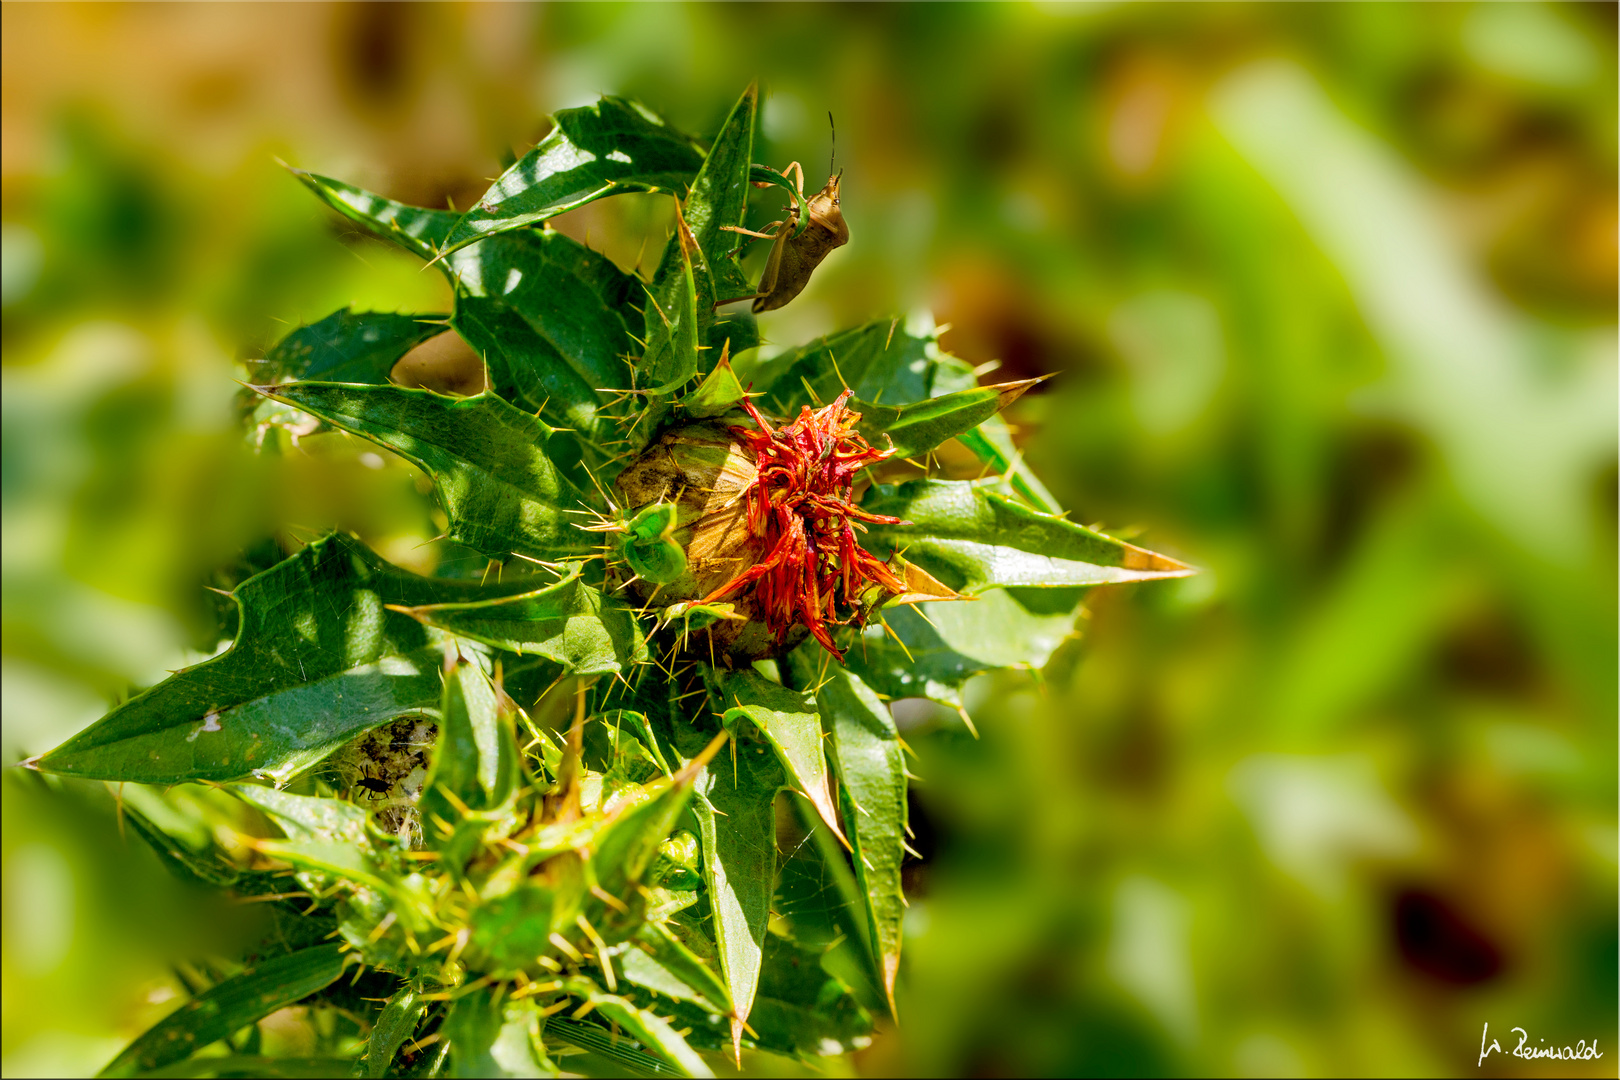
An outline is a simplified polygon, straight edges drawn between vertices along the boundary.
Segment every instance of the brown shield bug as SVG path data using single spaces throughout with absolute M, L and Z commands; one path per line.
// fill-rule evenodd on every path
M 733 226 L 721 226 L 725 230 L 757 238 L 774 240 L 773 246 L 753 299 L 752 310 L 757 313 L 782 307 L 796 297 L 805 287 L 812 273 L 832 250 L 849 242 L 849 230 L 841 212 L 839 196 L 841 177 L 841 172 L 831 174 L 823 189 L 803 202 L 809 219 L 801 232 L 800 201 L 793 202 L 785 221 L 771 222 L 772 232 L 757 232 Z M 793 175 L 799 195 L 803 200 L 803 169 L 795 160 L 784 169 L 782 176 Z

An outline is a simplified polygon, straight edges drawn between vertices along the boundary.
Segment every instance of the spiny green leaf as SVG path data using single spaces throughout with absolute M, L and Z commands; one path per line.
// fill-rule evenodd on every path
M 792 417 L 805 405 L 816 407 L 829 403 L 847 387 L 863 402 L 896 406 L 920 402 L 936 395 L 935 384 L 939 368 L 947 362 L 961 363 L 939 349 L 931 320 L 919 316 L 902 320 L 898 318 L 875 321 L 780 354 L 741 375 L 757 389 L 766 388 L 760 407 L 771 414 Z
M 620 730 L 633 729 L 638 737 L 637 741 L 649 756 L 651 760 L 666 777 L 673 775 L 659 746 L 648 719 L 644 714 L 633 710 L 616 709 L 597 717 L 604 726 Z
M 859 964 L 868 977 L 874 1003 L 881 1000 L 881 976 L 868 942 L 870 935 L 859 885 L 849 861 L 848 853 L 821 820 L 818 812 L 804 798 L 795 798 L 792 805 L 808 839 L 783 852 L 772 911 L 784 920 L 793 940 L 807 947 L 825 949 L 844 939 L 859 951 Z M 795 671 L 815 671 L 825 653 L 818 646 L 802 647 L 794 658 Z
M 637 577 L 655 583 L 665 583 L 679 580 L 687 570 L 687 560 L 684 551 L 677 542 L 667 538 L 649 542 L 634 542 L 624 545 L 623 554 L 626 563 Z
M 893 699 L 912 697 L 925 698 L 960 708 L 960 688 L 970 677 L 998 666 L 958 652 L 929 621 L 931 611 L 918 612 L 909 607 L 895 607 L 884 612 L 882 625 L 869 626 L 860 636 L 858 646 L 846 652 L 846 664 L 875 690 Z
M 678 260 L 670 273 L 648 293 L 644 311 L 645 349 L 639 365 L 640 380 L 650 395 L 665 395 L 679 388 L 699 371 L 698 348 L 703 339 L 700 334 L 701 307 L 694 263 L 700 253 L 677 203 L 675 234 L 671 242 L 678 250 Z
M 363 808 L 333 798 L 302 796 L 260 785 L 239 783 L 226 785 L 226 790 L 273 818 L 290 837 L 346 841 L 359 844 L 368 843 L 365 828 L 368 816 Z
M 344 951 L 341 945 L 322 945 L 252 965 L 192 999 L 135 1040 L 97 1075 L 105 1077 L 126 1077 L 177 1062 L 337 980 L 344 967 Z
M 312 324 L 293 330 L 272 347 L 262 360 L 249 364 L 254 381 L 267 384 L 303 380 L 379 384 L 386 383 L 395 364 L 416 345 L 447 330 L 447 315 L 411 315 L 376 312 L 355 312 L 345 307 Z
M 623 357 L 636 350 L 626 320 L 642 318 L 634 309 L 644 300 L 640 283 L 600 254 L 557 232 L 526 230 L 462 250 L 447 260 L 456 286 L 456 310 L 451 323 L 487 362 L 492 387 L 503 396 L 522 403 L 590 439 L 596 436 L 603 392 L 630 388 L 630 369 Z
M 388 1000 L 372 1027 L 366 1057 L 366 1075 L 374 1080 L 386 1076 L 400 1046 L 413 1035 L 426 1009 L 426 1005 L 415 986 L 404 986 Z
M 712 1077 L 713 1073 L 704 1061 L 668 1023 L 648 1010 L 643 1010 L 624 998 L 601 992 L 590 980 L 576 977 L 566 981 L 565 987 L 571 994 L 593 1004 L 597 1013 L 620 1028 L 645 1048 L 689 1077 Z
M 744 669 L 726 675 L 722 682 L 722 695 L 728 707 L 721 718 L 728 729 L 734 729 L 739 719 L 749 720 L 775 752 L 787 775 L 816 808 L 826 823 L 841 840 L 845 838 L 839 825 L 828 776 L 820 716 L 810 695 L 793 690 L 765 678 L 753 671 Z
M 695 1003 L 706 1011 L 715 1012 L 715 1008 L 705 997 L 648 952 L 632 947 L 615 956 L 620 977 L 634 985 L 674 1000 Z
M 427 631 L 416 621 L 388 610 L 387 605 L 490 598 L 521 590 L 523 583 L 487 587 L 418 577 L 389 565 L 353 539 L 333 534 L 238 586 L 234 595 L 240 610 L 238 637 L 228 652 L 187 669 L 124 703 L 95 724 L 33 763 L 47 771 L 98 779 L 170 784 L 191 779 L 226 781 L 257 773 L 283 780 L 315 763 L 363 730 L 438 702 L 436 663 L 417 654 L 428 645 Z
M 998 416 L 989 418 L 978 429 L 963 433 L 958 440 L 981 461 L 1003 476 L 1010 487 L 1030 502 L 1035 509 L 1052 514 L 1061 514 L 1062 510 L 1057 500 L 1028 466 L 1024 462 L 1013 443 L 1011 435 L 1004 420 Z
M 948 586 L 968 594 L 1009 586 L 1057 587 L 1094 585 L 1184 576 L 1196 571 L 1175 560 L 1120 541 L 1058 517 L 1032 510 L 993 490 L 990 483 L 922 479 L 898 485 L 875 485 L 862 500 L 864 510 L 903 519 L 902 525 L 872 524 L 863 542 L 882 558 L 897 549 Z
M 774 793 L 784 785 L 785 777 L 776 758 L 762 744 L 737 746 L 736 759 L 712 762 L 699 782 L 701 798 L 694 800 L 693 809 L 699 825 L 704 854 L 704 875 L 714 921 L 713 926 L 721 970 L 734 1005 L 733 1039 L 736 1043 L 751 1009 L 758 982 L 762 952 L 768 926 L 775 871 Z
M 92 727 L 38 760 L 37 768 L 87 778 L 153 783 L 232 779 L 252 774 L 283 780 L 309 767 L 361 731 L 432 704 L 434 677 L 410 657 L 384 656 L 377 661 L 306 682 L 286 672 L 266 671 L 263 676 L 284 676 L 261 695 L 249 697 L 240 688 L 262 680 L 237 671 L 208 673 L 208 677 L 169 681 L 123 705 Z M 171 712 L 163 706 L 172 700 L 181 711 Z
M 654 885 L 647 888 L 645 913 L 646 920 L 653 922 L 661 922 L 694 906 L 697 902 L 699 894 L 696 888 L 683 888 L 672 885 Z
M 743 226 L 746 215 L 754 132 L 758 101 L 757 81 L 745 90 L 726 119 L 692 185 L 684 206 L 686 219 L 705 258 L 711 279 L 707 293 L 711 307 L 717 297 L 722 300 L 750 295 L 754 291 L 736 258 L 737 236 L 721 226 Z M 664 253 L 664 267 L 673 272 L 681 256 L 674 240 Z
M 659 628 L 674 627 L 678 644 L 690 634 L 725 621 L 738 621 L 745 618 L 737 613 L 735 604 L 724 602 L 706 605 L 693 601 L 684 601 L 666 607 L 658 614 Z
M 639 623 L 627 605 L 584 583 L 577 564 L 557 583 L 533 591 L 482 601 L 422 605 L 397 609 L 441 630 L 522 655 L 538 655 L 559 663 L 573 674 L 586 675 L 620 671 L 647 659 L 647 650 Z
M 583 753 L 587 769 L 601 773 L 604 792 L 610 793 L 615 789 L 633 785 L 638 787 L 655 778 L 667 775 L 639 736 L 636 714 L 622 710 L 616 711 L 596 718 L 585 725 Z
M 650 540 L 668 537 L 673 531 L 677 523 L 679 515 L 679 507 L 676 503 L 658 502 L 649 505 L 638 511 L 625 526 L 625 531 L 635 539 L 642 540 Z
M 960 433 L 958 440 L 994 472 L 1002 476 L 1010 488 L 1029 501 L 1035 509 L 1052 514 L 1062 514 L 1062 507 L 1023 460 L 1014 443 L 1006 421 L 1000 415 L 985 418 L 978 428 Z M 945 354 L 936 370 L 932 393 L 936 396 L 972 390 L 978 385 L 973 368 L 956 357 Z
M 849 408 L 862 415 L 856 430 L 873 445 L 882 447 L 884 435 L 890 440 L 900 459 L 917 457 L 975 428 L 1007 406 L 1040 380 L 1025 380 L 988 387 L 976 387 L 902 406 L 876 405 L 856 399 L 849 403 Z
M 556 112 L 553 131 L 506 172 L 455 225 L 443 246 L 449 252 L 487 236 L 537 223 L 607 195 L 637 191 L 680 191 L 689 184 L 705 158 L 692 142 L 632 101 L 605 96 L 594 105 Z
M 907 816 L 905 763 L 893 719 L 878 697 L 857 676 L 829 661 L 827 671 L 817 673 L 816 700 L 831 737 L 833 759 L 845 795 L 843 806 L 853 849 L 854 865 L 864 896 L 873 947 L 892 1014 L 894 1007 L 894 988 L 899 965 L 905 904 L 901 883 Z
M 1077 588 L 1008 588 L 988 591 L 969 603 L 936 603 L 920 605 L 920 612 L 932 622 L 933 629 L 948 647 L 993 667 L 1042 667 L 1061 642 L 1073 635 L 1077 611 L 1087 589 Z
M 692 800 L 695 782 L 725 741 L 717 738 L 668 779 L 658 779 L 644 786 L 645 800 L 618 812 L 603 828 L 594 841 L 591 861 L 599 886 L 612 894 L 623 894 L 645 877 L 661 844 L 670 834 Z
M 465 811 L 481 812 L 498 808 L 512 795 L 517 776 L 516 747 L 509 715 L 503 717 L 492 684 L 477 664 L 458 656 L 445 674 L 438 741 L 419 804 L 426 836 L 442 845 L 447 839 L 436 822 L 459 823 Z
M 700 419 L 717 416 L 736 409 L 747 395 L 729 361 L 729 340 L 722 348 L 720 361 L 695 390 L 683 398 L 680 404 L 692 417 Z
M 761 341 L 757 319 L 749 310 L 741 310 L 717 315 L 708 330 L 707 343 L 714 356 L 728 349 L 731 356 L 736 356 L 759 345 Z
M 284 840 L 260 840 L 255 845 L 256 851 L 289 863 L 294 869 L 314 874 L 325 881 L 342 880 L 380 891 L 388 891 L 389 885 L 383 879 L 376 862 L 361 845 L 348 841 L 311 838 L 291 838 Z
M 625 975 L 631 981 L 677 999 L 690 1001 L 723 1016 L 731 1012 L 730 996 L 725 984 L 710 967 L 663 924 L 648 922 L 641 927 L 635 938 L 635 946 L 622 955 L 621 962 Z
M 803 948 L 820 951 L 822 968 L 850 987 L 860 1004 L 874 1011 L 888 1011 L 882 972 L 874 949 L 866 899 L 852 866 L 847 849 L 839 843 L 805 799 L 794 799 L 795 814 L 809 836 L 793 847 L 781 864 L 772 913 L 779 915 L 789 933 L 781 934 Z M 819 666 L 814 649 L 803 649 L 803 656 Z M 847 797 L 841 792 L 841 803 L 847 815 Z
M 1012 666 L 1042 667 L 1058 644 L 1073 633 L 1075 614 L 1083 589 L 994 589 L 973 600 L 892 607 L 883 611 L 883 623 L 870 624 L 846 650 L 846 666 L 877 692 L 890 698 L 923 697 L 960 709 L 960 686 L 977 673 Z
M 457 400 L 424 390 L 307 383 L 275 388 L 271 396 L 400 454 L 431 474 L 450 520 L 450 536 L 494 557 L 515 553 L 542 559 L 588 554 L 595 548 L 591 534 L 576 527 L 577 513 L 588 504 L 584 493 L 562 472 L 551 453 L 555 430 L 490 393 Z
M 362 808 L 330 798 L 301 796 L 254 784 L 231 784 L 226 789 L 271 817 L 287 836 L 285 840 L 262 840 L 255 846 L 260 853 L 281 859 L 297 868 L 327 878 L 335 877 L 385 891 L 388 887 L 379 874 L 366 828 L 368 815 Z
M 473 908 L 468 917 L 471 936 L 466 956 L 468 963 L 485 972 L 527 971 L 537 967 L 537 958 L 556 952 L 550 934 L 561 923 L 557 918 L 558 908 L 577 910 L 578 900 L 558 900 L 558 890 L 550 887 L 537 877 L 529 876 L 526 862 L 522 862 L 522 878 L 510 891 L 494 895 L 485 892 L 480 903 Z M 566 892 L 570 883 L 553 882 Z
M 333 209 L 361 225 L 380 238 L 387 240 L 424 259 L 434 259 L 460 216 L 454 212 L 410 206 L 323 176 L 297 169 L 289 170 Z

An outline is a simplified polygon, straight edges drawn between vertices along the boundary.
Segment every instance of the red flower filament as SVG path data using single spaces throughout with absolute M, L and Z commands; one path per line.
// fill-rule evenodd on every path
M 748 530 L 764 539 L 765 557 L 705 598 L 704 603 L 718 601 L 752 584 L 762 620 L 782 642 L 795 624 L 803 623 L 822 646 L 842 661 L 844 654 L 834 646 L 828 627 L 861 622 L 860 596 L 872 583 L 898 595 L 906 588 L 887 566 L 860 546 L 856 533 L 866 531 L 863 523 L 900 524 L 899 518 L 870 514 L 850 501 L 857 472 L 893 455 L 896 451 L 875 449 L 853 429 L 860 416 L 844 407 L 852 392 L 847 390 L 831 404 L 816 411 L 804 406 L 798 418 L 775 430 L 746 398 L 742 404 L 759 430 L 731 426 L 730 433 L 756 455 L 757 478 L 745 491 Z

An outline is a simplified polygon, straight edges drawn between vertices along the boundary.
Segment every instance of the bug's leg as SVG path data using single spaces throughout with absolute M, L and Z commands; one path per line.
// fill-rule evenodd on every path
M 775 267 L 779 264 L 782 239 L 789 230 L 790 222 L 776 221 L 766 227 L 775 231 L 767 233 L 755 232 L 743 228 L 731 226 L 719 226 L 720 230 L 763 239 L 776 240 L 762 277 L 761 289 L 764 289 L 764 279 L 769 278 L 774 285 Z M 765 291 L 757 291 L 746 295 L 716 300 L 715 307 L 744 300 L 755 300 L 769 293 Z
M 719 231 L 727 231 L 755 238 L 775 240 L 776 232 L 758 232 L 737 226 L 721 225 Z M 767 228 L 779 228 L 783 223 L 779 221 L 769 224 Z
M 795 186 L 800 198 L 803 199 L 803 172 L 800 163 L 794 161 L 781 171 L 784 178 L 790 174 L 795 175 Z

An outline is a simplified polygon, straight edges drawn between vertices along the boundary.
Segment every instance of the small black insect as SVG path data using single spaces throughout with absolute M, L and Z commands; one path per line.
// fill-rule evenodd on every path
M 378 795 L 388 795 L 392 789 L 392 784 L 380 778 L 369 776 L 364 776 L 356 781 L 356 786 Z

